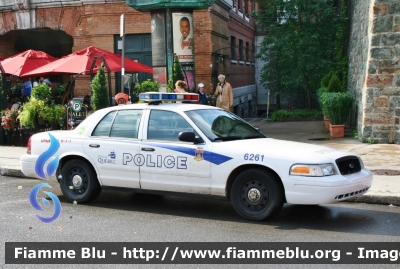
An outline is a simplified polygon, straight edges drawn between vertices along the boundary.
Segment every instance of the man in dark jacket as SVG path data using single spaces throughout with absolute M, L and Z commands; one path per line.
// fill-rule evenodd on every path
M 208 99 L 204 91 L 204 89 L 205 85 L 203 83 L 199 83 L 198 86 L 198 92 L 197 92 L 199 95 L 199 103 L 204 105 L 208 105 Z

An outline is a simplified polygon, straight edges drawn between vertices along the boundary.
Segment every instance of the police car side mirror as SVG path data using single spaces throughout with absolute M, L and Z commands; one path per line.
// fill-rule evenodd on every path
M 196 134 L 193 132 L 180 132 L 178 137 L 180 141 L 187 142 L 191 142 L 195 144 L 201 143 L 205 142 L 199 137 L 196 137 Z

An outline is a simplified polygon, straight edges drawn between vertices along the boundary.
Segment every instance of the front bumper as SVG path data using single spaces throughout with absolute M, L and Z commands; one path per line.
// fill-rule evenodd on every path
M 337 202 L 346 200 L 350 198 L 355 197 L 364 193 L 371 187 L 373 178 L 372 172 L 366 169 L 362 169 L 360 172 L 346 176 L 338 175 L 326 177 L 309 178 L 301 177 L 289 177 L 285 184 L 285 193 L 287 202 L 294 204 L 324 204 Z

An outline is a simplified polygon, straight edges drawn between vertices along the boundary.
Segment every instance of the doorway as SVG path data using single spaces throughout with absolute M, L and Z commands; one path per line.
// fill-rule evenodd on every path
M 152 67 L 151 34 L 131 34 L 125 36 L 125 57 L 139 62 L 148 66 Z M 137 82 L 141 83 L 146 80 L 152 78 L 150 73 L 137 73 L 137 75 L 133 75 L 133 83 L 125 83 L 124 87 L 125 93 L 129 94 L 129 89 L 132 94 L 132 90 Z M 114 40 L 114 48 L 115 53 L 122 54 L 122 39 L 119 35 L 115 35 Z M 121 92 L 121 72 L 115 72 L 116 92 L 117 93 Z M 125 72 L 126 75 L 130 73 Z

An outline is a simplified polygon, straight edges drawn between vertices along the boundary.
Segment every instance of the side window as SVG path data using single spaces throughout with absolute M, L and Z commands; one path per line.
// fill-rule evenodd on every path
M 120 110 L 116 116 L 111 128 L 110 137 L 136 138 L 138 137 L 138 128 L 142 113 L 142 110 Z
M 116 113 L 117 112 L 113 111 L 106 115 L 98 124 L 92 134 L 92 136 L 109 136 L 111 125 L 113 120 Z
M 177 141 L 179 141 L 178 137 L 180 132 L 193 131 L 193 128 L 188 124 L 184 118 L 175 112 L 158 110 L 152 110 L 150 116 L 149 120 L 148 127 L 147 139 L 152 140 Z

